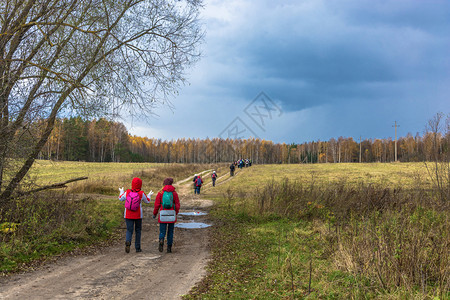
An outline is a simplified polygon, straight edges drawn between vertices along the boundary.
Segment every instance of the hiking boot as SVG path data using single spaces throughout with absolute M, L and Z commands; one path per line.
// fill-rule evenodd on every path
M 126 242 L 125 252 L 128 253 L 130 252 L 130 248 L 131 242 L 127 241 Z
M 172 245 L 168 245 L 167 248 L 167 253 L 172 253 L 172 249 L 171 251 Z
M 136 249 L 136 253 L 142 252 L 142 250 L 143 249 L 140 248 Z
M 159 252 L 163 252 L 164 241 L 165 240 L 161 239 L 159 241 Z

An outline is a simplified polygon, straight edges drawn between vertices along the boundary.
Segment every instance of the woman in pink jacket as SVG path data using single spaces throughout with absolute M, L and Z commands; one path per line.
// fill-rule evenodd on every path
M 164 181 L 164 186 L 161 191 L 157 194 L 154 205 L 153 218 L 155 218 L 159 211 L 159 215 L 158 222 L 160 223 L 159 246 L 159 251 L 162 252 L 163 251 L 165 235 L 167 230 L 167 252 L 170 253 L 172 252 L 173 239 L 174 225 L 177 219 L 177 215 L 180 209 L 180 203 L 178 195 L 173 186 L 173 178 L 166 178 Z
M 142 179 L 135 177 L 132 181 L 132 189 L 127 189 L 124 193 L 124 188 L 119 188 L 120 193 L 119 198 L 120 201 L 125 201 L 125 205 L 124 216 L 126 223 L 127 230 L 126 233 L 126 245 L 125 249 L 126 253 L 130 253 L 130 247 L 134 228 L 136 232 L 135 241 L 135 246 L 136 252 L 142 252 L 141 245 L 141 241 L 142 219 L 143 218 L 142 201 L 146 203 L 150 203 L 150 198 L 153 193 L 151 190 L 148 197 L 141 189 L 142 185 Z

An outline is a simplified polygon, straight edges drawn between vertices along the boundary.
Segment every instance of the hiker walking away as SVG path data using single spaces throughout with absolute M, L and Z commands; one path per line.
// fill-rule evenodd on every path
M 194 191 L 194 194 L 200 194 L 200 190 L 203 183 L 203 181 L 200 175 L 198 175 L 195 181 L 195 185 L 196 187 Z
M 213 171 L 212 175 L 211 173 L 212 182 L 212 186 L 215 187 L 215 184 L 217 177 L 216 171 Z
M 230 176 L 234 176 L 235 166 L 236 165 L 232 164 L 230 166 Z
M 177 220 L 177 216 L 180 209 L 180 203 L 178 195 L 173 186 L 173 178 L 166 178 L 163 183 L 164 186 L 161 191 L 159 191 L 156 197 L 154 205 L 153 218 L 155 218 L 159 210 L 159 216 L 158 221 L 160 225 L 159 242 L 159 251 L 163 253 L 164 242 L 165 236 L 167 231 L 167 253 L 171 253 L 172 251 L 174 229 L 174 225 Z
M 135 239 L 135 246 L 136 252 L 142 252 L 141 245 L 141 241 L 142 219 L 143 218 L 142 201 L 146 203 L 150 203 L 150 199 L 154 192 L 150 191 L 147 196 L 141 189 L 142 187 L 142 180 L 136 177 L 132 179 L 132 188 L 125 191 L 123 187 L 119 189 L 119 201 L 125 201 L 125 205 L 124 216 L 127 228 L 126 233 L 126 238 L 125 249 L 126 253 L 130 253 L 130 248 L 133 232 L 133 228 L 136 232 Z
M 195 174 L 194 179 L 193 177 L 193 182 L 194 194 L 196 194 L 196 190 L 197 188 L 196 183 L 197 177 L 198 179 L 199 174 Z

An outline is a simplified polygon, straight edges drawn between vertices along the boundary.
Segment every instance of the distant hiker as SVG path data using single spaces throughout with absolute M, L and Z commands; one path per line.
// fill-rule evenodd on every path
M 230 166 L 230 176 L 234 176 L 235 166 L 236 165 L 232 164 Z
M 217 177 L 216 171 L 213 171 L 212 175 L 211 173 L 212 182 L 212 186 L 215 187 L 215 184 Z
M 194 191 L 194 194 L 200 194 L 200 190 L 203 183 L 203 181 L 200 175 L 199 174 L 195 180 L 195 185 L 196 187 Z
M 141 189 L 142 185 L 142 180 L 136 177 L 132 179 L 132 189 L 127 189 L 124 193 L 124 188 L 119 188 L 119 201 L 125 201 L 125 207 L 124 216 L 127 228 L 126 233 L 126 245 L 125 249 L 126 253 L 130 253 L 130 248 L 133 232 L 134 228 L 136 233 L 135 238 L 135 246 L 136 252 L 141 252 L 141 241 L 142 219 L 143 218 L 142 201 L 146 203 L 150 203 L 150 199 L 153 194 L 152 190 L 148 193 L 148 197 Z
M 200 174 L 195 174 L 194 179 L 193 177 L 193 181 L 194 195 L 196 192 L 196 181 L 199 175 Z
M 159 242 L 159 251 L 162 252 L 163 251 L 165 235 L 167 230 L 167 253 L 172 253 L 173 238 L 174 228 L 174 224 L 177 220 L 177 216 L 180 209 L 180 203 L 178 195 L 173 186 L 173 178 L 166 178 L 163 183 L 164 187 L 158 193 L 156 197 L 154 205 L 153 218 L 155 218 L 159 210 L 159 216 L 158 221 L 160 225 Z

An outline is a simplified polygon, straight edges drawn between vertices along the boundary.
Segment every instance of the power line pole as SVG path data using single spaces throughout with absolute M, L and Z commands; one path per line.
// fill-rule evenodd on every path
M 359 140 L 360 144 L 359 142 L 360 146 L 359 144 L 360 147 L 359 152 L 359 163 L 361 163 L 362 159 L 361 160 L 362 156 L 361 151 L 362 151 L 361 140 L 361 134 Z
M 391 127 L 395 127 L 395 162 L 397 162 L 397 127 L 399 127 L 401 126 L 397 124 L 395 120 L 395 122 L 394 125 Z

